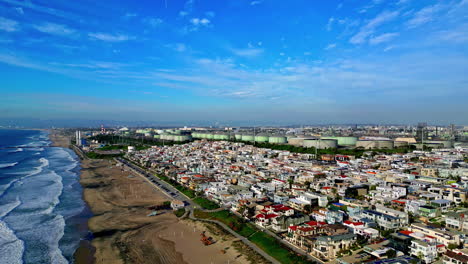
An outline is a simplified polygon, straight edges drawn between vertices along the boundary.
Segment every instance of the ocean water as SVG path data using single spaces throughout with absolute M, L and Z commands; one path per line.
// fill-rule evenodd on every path
M 79 183 L 79 160 L 73 151 L 63 148 L 51 147 L 47 132 L 31 130 L 0 130 L 0 263 L 14 264 L 19 263 L 73 263 L 73 255 L 81 240 L 87 236 L 86 221 L 88 213 L 87 207 L 82 198 L 82 189 Z

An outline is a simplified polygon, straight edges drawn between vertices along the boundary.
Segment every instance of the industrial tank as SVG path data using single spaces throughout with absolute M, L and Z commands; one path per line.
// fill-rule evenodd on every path
M 320 139 L 322 140 L 316 139 L 307 139 L 303 141 L 303 147 L 307 147 L 308 148 L 313 147 L 318 149 L 322 149 L 337 148 L 337 140 L 333 139 Z
M 453 142 L 449 140 L 433 140 L 429 141 L 424 141 L 425 145 L 426 143 L 429 144 L 442 144 L 443 146 L 443 148 L 452 148 L 453 146 Z
M 255 138 L 255 142 L 263 143 L 268 142 L 269 138 L 267 135 L 256 135 Z
M 220 140 L 229 140 L 229 135 L 222 133 L 223 134 L 219 134 L 215 135 L 215 139 Z
M 268 142 L 274 144 L 286 144 L 287 142 L 287 138 L 282 136 L 271 136 L 270 138 L 269 136 Z
M 254 141 L 254 139 L 255 139 L 253 135 L 251 135 L 243 134 L 241 140 L 244 141 Z
M 394 145 L 394 142 L 390 140 L 360 140 L 356 142 L 356 147 L 360 147 L 366 149 L 393 149 Z
M 169 134 L 167 133 L 163 133 L 160 138 L 163 140 L 167 140 L 171 141 L 174 140 L 174 135 Z
M 303 146 L 304 139 L 305 140 L 311 140 L 315 138 L 307 137 L 288 137 L 288 144 L 295 146 Z
M 357 137 L 344 136 L 342 137 L 323 137 L 320 139 L 333 139 L 337 140 L 338 146 L 355 146 L 358 139 L 357 138 Z
M 184 141 L 188 141 L 192 139 L 191 136 L 187 135 L 175 135 L 174 137 L 174 141 L 182 142 Z
M 404 141 L 394 141 L 394 147 L 397 148 L 401 148 L 408 147 L 408 142 Z

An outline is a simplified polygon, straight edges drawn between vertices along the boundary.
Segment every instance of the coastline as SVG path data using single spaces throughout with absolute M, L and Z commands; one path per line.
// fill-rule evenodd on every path
M 145 179 L 117 166 L 113 160 L 81 159 L 80 182 L 83 188 L 83 198 L 94 215 L 88 221 L 87 227 L 93 233 L 88 242 L 84 239 L 75 253 L 75 263 L 201 263 L 250 263 L 239 248 L 234 237 L 221 231 L 213 225 L 185 219 L 178 219 L 170 210 L 162 211 L 156 216 L 147 216 L 151 211 L 147 208 L 171 200 L 152 186 Z M 56 131 L 50 131 L 49 136 L 53 146 L 70 148 L 70 140 Z M 204 246 L 200 241 L 200 234 L 203 230 L 217 242 L 209 246 Z

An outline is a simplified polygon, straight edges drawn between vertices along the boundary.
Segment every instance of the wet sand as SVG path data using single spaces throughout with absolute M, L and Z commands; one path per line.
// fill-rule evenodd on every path
M 155 188 L 145 179 L 119 167 L 111 160 L 91 160 L 87 159 L 81 161 L 81 181 L 84 191 L 84 198 L 94 215 L 87 223 L 94 236 L 91 242 L 92 247 L 88 245 L 81 246 L 75 254 L 75 263 L 90 263 L 93 255 L 95 263 L 175 263 L 179 264 L 188 263 L 200 264 L 213 263 L 251 263 L 233 246 L 233 242 L 238 243 L 234 237 L 225 233 L 214 225 L 187 220 L 178 219 L 170 210 L 159 211 L 157 216 L 146 216 L 153 211 L 147 208 L 159 204 L 170 199 Z M 61 135 L 52 132 L 50 136 L 54 146 L 69 147 L 69 140 Z M 200 240 L 200 235 L 204 230 L 208 236 L 213 236 L 216 243 L 208 246 L 203 245 Z

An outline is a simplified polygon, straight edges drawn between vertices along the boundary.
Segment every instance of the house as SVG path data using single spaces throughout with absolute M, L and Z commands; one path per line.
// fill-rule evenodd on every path
M 362 214 L 363 217 L 375 221 L 379 227 L 385 230 L 391 230 L 396 229 L 402 226 L 402 225 L 399 218 L 383 213 L 378 212 L 373 210 L 364 210 Z
M 409 231 L 421 233 L 426 236 L 434 237 L 437 242 L 443 244 L 448 247 L 449 244 L 452 244 L 459 245 L 461 242 L 460 234 L 438 228 L 431 226 L 419 223 L 414 223 L 409 226 Z
M 431 206 L 435 207 L 436 208 L 440 209 L 441 212 L 447 212 L 448 210 L 451 206 L 452 201 L 444 199 L 437 199 L 439 200 L 434 200 L 430 202 Z
M 443 255 L 443 264 L 464 264 L 468 263 L 468 255 L 463 254 L 461 253 L 457 253 L 453 251 L 447 250 Z
M 184 208 L 185 205 L 183 201 L 177 200 L 172 200 L 171 203 L 171 207 L 173 210 L 177 210 L 183 208 Z
M 450 212 L 446 214 L 445 218 L 446 226 L 449 228 L 456 229 L 461 231 L 468 232 L 468 210 L 465 210 L 461 212 Z
M 413 240 L 410 248 L 410 255 L 418 257 L 426 263 L 431 263 L 435 261 L 437 257 L 437 252 L 436 243 L 431 242 L 427 242 L 420 240 Z
M 308 240 L 311 245 L 311 254 L 321 259 L 326 260 L 332 260 L 336 258 L 339 252 L 349 249 L 356 241 L 356 235 L 352 233 L 347 233 L 341 234 L 327 236 L 309 237 Z

